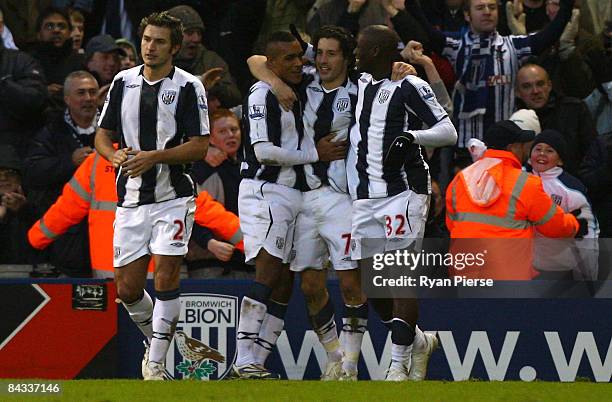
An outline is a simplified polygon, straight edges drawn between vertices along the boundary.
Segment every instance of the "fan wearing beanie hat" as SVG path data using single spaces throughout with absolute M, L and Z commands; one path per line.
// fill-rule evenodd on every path
M 534 267 L 540 272 L 543 279 L 582 279 L 593 280 L 597 278 L 598 268 L 598 251 L 597 242 L 592 240 L 599 237 L 599 226 L 586 195 L 586 188 L 578 179 L 563 170 L 563 162 L 568 153 L 566 141 L 560 132 L 550 129 L 545 129 L 537 136 L 531 149 L 529 162 L 533 169 L 533 174 L 541 178 L 544 190 L 564 212 L 570 212 L 576 215 L 582 227 L 584 240 L 580 240 L 580 244 L 577 248 L 573 241 L 537 241 L 534 256 Z M 543 237 L 538 232 L 538 237 Z
M 546 129 L 536 136 L 535 140 L 531 149 L 529 162 L 532 166 L 534 171 L 538 172 L 542 172 L 558 166 L 563 166 L 563 159 L 567 157 L 567 144 L 560 132 L 550 129 Z

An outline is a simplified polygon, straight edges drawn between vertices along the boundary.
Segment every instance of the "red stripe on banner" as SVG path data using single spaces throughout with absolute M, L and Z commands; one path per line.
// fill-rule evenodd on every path
M 48 303 L 0 350 L 0 378 L 31 378 L 72 379 L 92 360 L 117 332 L 117 306 L 115 302 L 116 292 L 114 284 L 110 283 L 107 285 L 107 311 L 77 310 L 72 307 L 72 284 L 42 284 L 38 286 L 51 298 Z

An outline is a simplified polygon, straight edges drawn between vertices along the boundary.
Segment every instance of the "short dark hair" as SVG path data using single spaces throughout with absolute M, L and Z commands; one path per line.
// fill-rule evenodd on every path
M 163 11 L 158 13 L 153 13 L 145 17 L 141 20 L 138 32 L 139 36 L 141 39 L 145 29 L 148 25 L 153 25 L 153 26 L 169 28 L 171 32 L 171 45 L 173 46 L 182 44 L 184 27 L 182 23 L 179 19 L 172 16 L 166 11 Z
M 469 13 L 471 5 L 471 0 L 463 0 L 463 10 L 468 13 Z M 500 3 L 496 2 L 497 7 L 499 10 L 499 4 Z
M 64 8 L 60 8 L 51 6 L 44 9 L 39 15 L 36 21 L 37 32 L 40 32 L 42 28 L 42 24 L 45 19 L 52 15 L 57 14 L 63 17 L 67 22 L 69 31 L 73 30 L 72 29 L 72 25 L 68 10 Z
M 268 56 L 269 46 L 276 43 L 291 43 L 298 40 L 289 32 L 285 31 L 277 31 L 270 34 L 266 39 L 264 47 L 266 56 Z
M 349 63 L 349 69 L 354 65 L 354 51 L 356 47 L 356 40 L 349 31 L 342 27 L 329 25 L 323 27 L 316 32 L 313 38 L 313 45 L 315 53 L 317 52 L 319 39 L 326 38 L 334 39 L 338 41 L 344 57 Z

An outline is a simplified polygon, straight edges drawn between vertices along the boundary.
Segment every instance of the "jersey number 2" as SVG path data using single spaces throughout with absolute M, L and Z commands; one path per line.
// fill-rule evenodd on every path
M 178 228 L 176 232 L 173 237 L 173 240 L 177 240 L 182 241 L 183 239 L 184 224 L 182 220 L 178 220 L 178 219 L 174 221 L 174 224 L 178 226 Z

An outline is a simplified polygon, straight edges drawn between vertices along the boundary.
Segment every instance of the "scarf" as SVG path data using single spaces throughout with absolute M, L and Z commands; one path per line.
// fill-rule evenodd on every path
M 72 130 L 71 129 L 71 133 L 73 137 L 79 145 L 80 148 L 85 146 L 81 140 L 79 136 L 91 136 L 96 132 L 98 119 L 99 119 L 99 111 L 96 112 L 96 115 L 90 126 L 86 128 L 82 128 L 76 125 L 73 120 L 67 107 L 64 114 L 64 120 Z
M 469 119 L 476 115 L 485 115 L 488 103 L 488 96 L 489 88 L 487 84 L 487 78 L 494 75 L 494 59 L 496 40 L 498 36 L 497 32 L 490 35 L 484 36 L 477 35 L 471 32 L 467 32 L 463 37 L 463 41 L 464 61 L 462 70 L 455 86 L 455 94 L 454 105 L 458 113 L 459 119 Z

